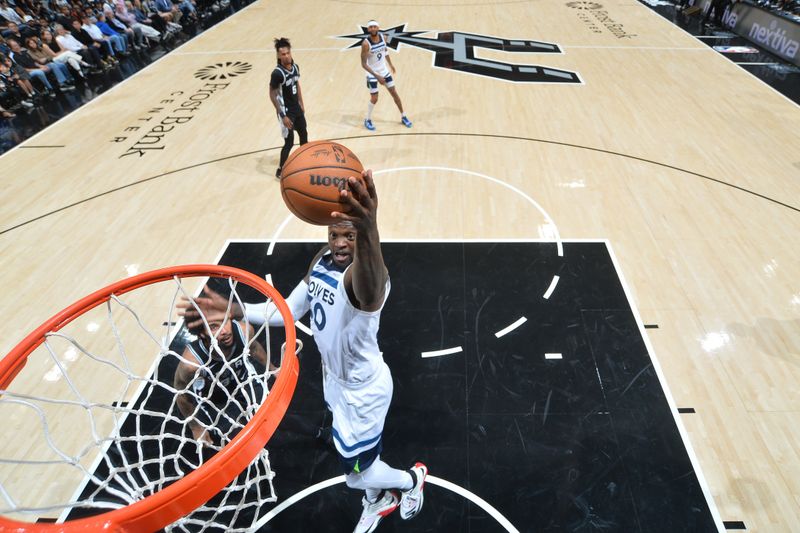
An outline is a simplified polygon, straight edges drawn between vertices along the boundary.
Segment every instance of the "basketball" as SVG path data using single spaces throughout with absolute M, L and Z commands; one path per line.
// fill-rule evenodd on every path
M 329 141 L 316 141 L 301 146 L 293 152 L 284 165 L 281 174 L 281 191 L 284 202 L 292 213 L 302 220 L 315 225 L 328 225 L 337 221 L 331 215 L 331 211 L 349 212 L 350 205 L 340 202 L 340 191 L 344 188 L 349 189 L 347 179 L 352 176 L 362 181 L 363 166 L 357 156 L 343 145 Z

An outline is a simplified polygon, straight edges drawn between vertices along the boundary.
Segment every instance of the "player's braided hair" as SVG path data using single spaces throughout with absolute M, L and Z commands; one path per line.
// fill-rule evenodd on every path
M 277 38 L 273 39 L 274 45 L 274 46 L 277 52 L 281 47 L 287 47 L 291 49 L 291 44 L 289 39 L 284 37 L 279 37 L 281 38 Z

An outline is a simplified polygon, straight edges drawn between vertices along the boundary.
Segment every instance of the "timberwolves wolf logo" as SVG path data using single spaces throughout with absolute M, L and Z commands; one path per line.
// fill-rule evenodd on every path
M 528 40 L 513 40 L 454 31 L 438 33 L 436 38 L 418 37 L 429 31 L 404 31 L 405 23 L 392 28 L 381 31 L 389 47 L 397 51 L 400 43 L 432 51 L 434 55 L 434 66 L 507 81 L 525 83 L 582 83 L 577 73 L 538 65 L 519 65 L 492 60 L 475 58 L 475 48 L 481 48 L 510 52 L 518 52 L 534 54 L 558 54 L 563 53 L 557 44 Z M 362 26 L 362 33 L 338 36 L 336 38 L 357 40 L 350 48 L 358 47 L 368 34 L 366 27 Z

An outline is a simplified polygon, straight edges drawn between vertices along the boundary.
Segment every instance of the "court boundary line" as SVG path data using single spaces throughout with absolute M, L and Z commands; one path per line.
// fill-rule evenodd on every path
M 652 344 L 647 334 L 640 314 L 618 260 L 609 239 L 604 239 L 605 245 L 613 264 L 627 301 L 635 320 L 649 357 L 667 401 L 669 409 L 680 435 L 694 471 L 715 523 L 720 533 L 724 533 L 725 529 L 719 510 L 700 466 L 700 462 L 688 437 L 688 433 L 679 416 L 677 405 L 671 392 Z

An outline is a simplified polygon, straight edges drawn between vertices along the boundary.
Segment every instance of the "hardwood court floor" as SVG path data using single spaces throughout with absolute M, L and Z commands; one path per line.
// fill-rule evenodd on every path
M 798 430 L 800 359 L 800 210 L 800 155 L 795 138 L 800 125 L 798 107 L 647 8 L 632 1 L 602 1 L 602 10 L 579 2 L 550 1 L 473 3 L 450 0 L 391 4 L 343 2 L 283 3 L 260 1 L 208 31 L 26 142 L 25 146 L 62 147 L 17 149 L 0 158 L 3 207 L 0 214 L 1 318 L 11 326 L 0 342 L 3 353 L 48 316 L 90 291 L 133 272 L 179 263 L 212 262 L 227 238 L 270 239 L 287 216 L 273 176 L 281 141 L 265 88 L 274 60 L 271 37 L 290 36 L 301 72 L 311 139 L 341 139 L 379 174 L 381 236 L 393 239 L 520 239 L 543 238 L 601 238 L 610 240 L 644 322 L 660 325 L 648 333 L 678 407 L 693 407 L 697 412 L 681 416 L 722 520 L 742 520 L 751 531 L 791 531 L 800 517 L 800 434 Z M 407 31 L 454 32 L 558 43 L 564 54 L 523 54 L 479 49 L 477 58 L 539 64 L 579 73 L 583 84 L 517 84 L 432 66 L 432 52 L 403 45 L 394 56 L 399 91 L 415 127 L 404 129 L 385 92 L 374 113 L 378 131 L 371 135 L 361 126 L 367 98 L 357 52 L 340 50 L 352 42 L 331 37 L 353 33 L 371 16 L 388 28 L 405 23 Z M 286 238 L 323 238 L 321 230 L 291 219 L 280 235 Z M 41 391 L 44 381 L 32 369 L 19 376 L 22 388 Z M 238 74 L 223 81 L 196 78 L 205 67 Z M 187 101 L 192 119 L 181 122 L 173 111 Z M 176 126 L 167 132 L 152 129 L 157 123 Z

